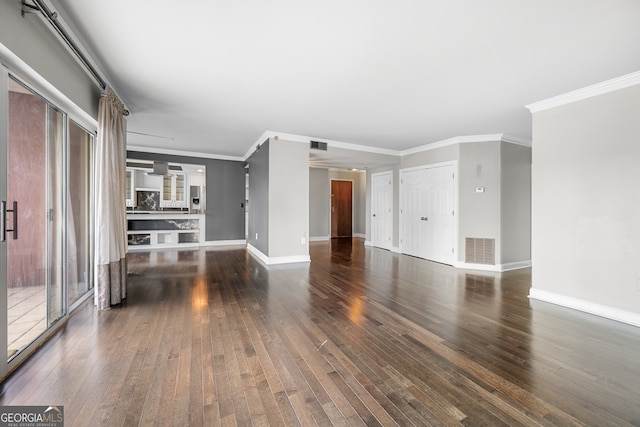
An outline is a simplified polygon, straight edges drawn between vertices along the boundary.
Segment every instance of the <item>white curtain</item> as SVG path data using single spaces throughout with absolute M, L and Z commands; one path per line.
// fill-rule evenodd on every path
M 125 194 L 126 176 L 126 148 L 124 114 L 124 106 L 110 87 L 102 96 L 99 103 L 96 163 L 96 225 L 95 258 L 96 265 L 95 274 L 95 305 L 101 310 L 109 309 L 113 305 L 119 304 L 126 297 L 127 285 L 126 287 L 127 269 L 126 263 L 127 243 Z

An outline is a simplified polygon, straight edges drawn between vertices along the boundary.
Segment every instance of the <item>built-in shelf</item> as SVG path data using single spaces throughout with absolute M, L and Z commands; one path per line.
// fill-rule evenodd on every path
M 143 214 L 127 213 L 129 250 L 143 250 L 155 248 L 184 247 L 202 246 L 205 242 L 205 214 L 186 214 L 182 213 L 172 214 L 165 213 Z

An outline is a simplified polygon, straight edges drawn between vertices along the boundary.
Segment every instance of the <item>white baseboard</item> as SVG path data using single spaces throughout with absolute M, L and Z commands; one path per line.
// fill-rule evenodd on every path
M 309 241 L 327 241 L 331 240 L 331 236 L 327 235 L 328 236 L 311 236 L 309 237 Z M 351 236 L 354 237 L 360 238 L 364 238 L 367 236 L 364 234 L 359 233 L 355 233 Z M 367 241 L 365 241 L 365 245 L 367 245 Z
M 397 253 L 401 253 L 400 248 L 398 247 L 391 247 L 391 252 Z
M 532 267 L 532 262 L 531 260 L 527 260 L 525 261 L 515 262 L 502 264 L 500 265 L 501 269 L 500 271 L 507 271 L 525 268 L 529 268 Z
M 259 250 L 251 245 L 252 244 L 247 244 L 247 249 L 249 253 L 265 264 L 268 265 L 286 264 L 293 263 L 306 263 L 310 262 L 310 256 L 308 255 L 287 256 L 281 257 L 269 257 L 264 254 Z
M 366 239 L 366 234 L 362 233 L 354 233 L 353 232 L 352 237 L 362 238 Z
M 547 302 L 569 308 L 596 315 L 602 317 L 621 322 L 635 326 L 640 327 L 640 314 L 626 311 L 575 298 L 557 294 L 539 289 L 530 288 L 529 298 Z
M 201 247 L 202 245 L 198 243 L 172 243 L 174 244 L 151 245 L 131 245 L 127 247 L 127 252 L 153 251 L 154 250 L 180 249 L 193 249 Z
M 384 250 L 388 250 L 392 252 L 399 253 L 399 248 L 395 247 L 384 248 L 382 247 L 377 247 Z M 365 240 L 364 245 L 367 246 L 371 247 L 375 247 L 371 241 L 367 240 Z
M 247 243 L 245 239 L 241 239 L 243 240 L 225 240 L 211 241 L 207 241 L 202 245 L 205 246 L 229 246 L 244 245 Z
M 456 268 L 463 269 L 477 270 L 481 271 L 502 272 L 531 267 L 532 265 L 531 260 L 516 262 L 501 264 L 491 265 L 481 264 L 477 264 L 461 262 L 456 262 L 452 265 Z

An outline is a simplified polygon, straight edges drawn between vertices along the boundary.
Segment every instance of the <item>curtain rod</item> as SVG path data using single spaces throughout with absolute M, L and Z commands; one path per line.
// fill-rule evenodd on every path
M 101 74 L 95 69 L 88 59 L 82 52 L 69 34 L 58 21 L 58 16 L 57 12 L 52 12 L 41 0 L 30 0 L 35 4 L 30 4 L 23 0 L 21 0 L 22 6 L 21 16 L 24 17 L 26 13 L 40 12 L 45 19 L 56 32 L 79 61 L 81 64 L 103 91 L 106 89 L 107 85 L 106 81 L 102 78 Z

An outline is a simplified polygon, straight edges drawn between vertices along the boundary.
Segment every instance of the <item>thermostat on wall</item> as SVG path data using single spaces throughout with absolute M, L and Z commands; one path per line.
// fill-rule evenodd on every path
M 485 187 L 483 187 L 479 186 L 481 187 L 476 187 L 475 192 L 478 193 L 484 193 L 485 191 Z

